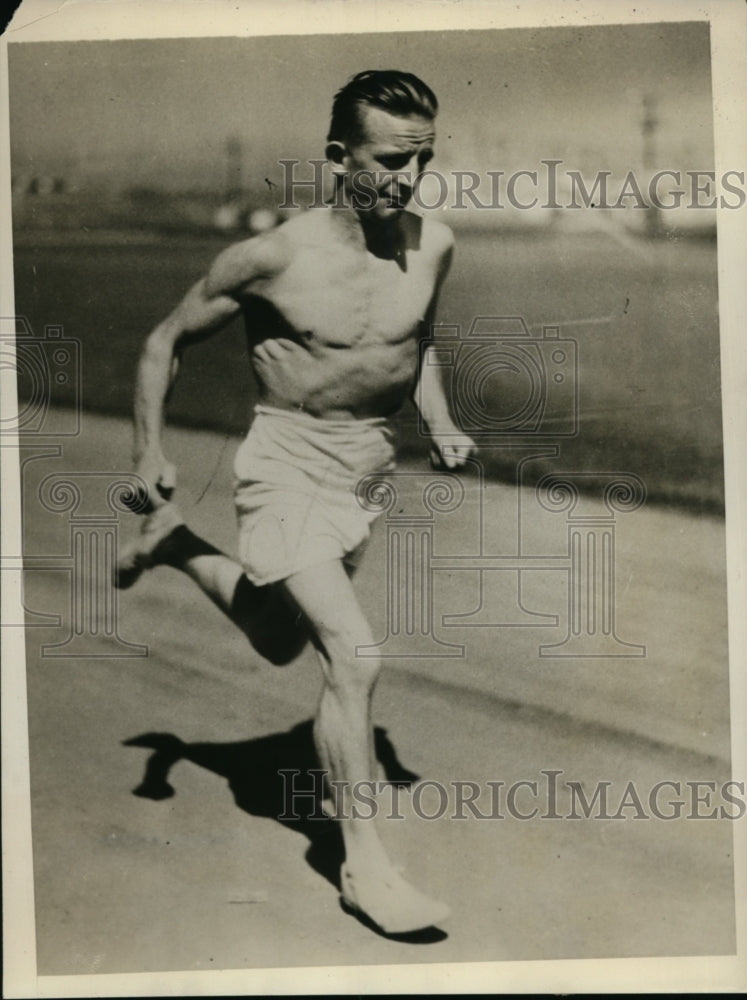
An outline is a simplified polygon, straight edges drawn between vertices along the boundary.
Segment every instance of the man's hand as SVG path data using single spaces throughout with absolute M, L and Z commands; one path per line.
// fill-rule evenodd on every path
M 176 484 L 176 467 L 166 459 L 162 451 L 147 451 L 137 460 L 135 472 L 146 484 L 145 491 L 139 490 L 131 505 L 139 513 L 150 513 L 167 502 L 170 498 Z
M 431 434 L 432 445 L 430 453 L 431 466 L 436 469 L 455 469 L 464 466 L 470 456 L 475 454 L 476 450 L 475 442 L 467 435 L 460 432 L 455 429 L 453 433 L 443 434 Z
M 255 374 L 266 391 L 276 397 L 298 405 L 303 401 L 304 393 L 302 386 L 306 384 L 314 361 L 308 351 L 292 340 L 285 338 L 268 338 L 254 348 L 251 359 Z

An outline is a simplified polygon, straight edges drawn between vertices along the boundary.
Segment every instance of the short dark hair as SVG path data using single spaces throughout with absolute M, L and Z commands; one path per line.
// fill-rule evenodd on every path
M 361 121 L 358 109 L 363 105 L 378 107 L 394 115 L 407 116 L 415 114 L 434 119 L 438 110 L 438 102 L 432 90 L 415 75 L 395 70 L 369 70 L 356 74 L 336 95 L 333 102 L 331 122 L 327 142 L 359 139 L 361 135 Z

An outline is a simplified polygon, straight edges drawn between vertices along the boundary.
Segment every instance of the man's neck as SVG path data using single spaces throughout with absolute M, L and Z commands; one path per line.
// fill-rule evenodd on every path
M 335 207 L 333 202 L 330 206 L 330 212 L 334 223 L 342 237 L 361 249 L 365 249 L 380 258 L 397 259 L 404 250 L 404 236 L 401 214 L 385 220 L 379 219 L 370 212 L 359 211 L 348 205 Z

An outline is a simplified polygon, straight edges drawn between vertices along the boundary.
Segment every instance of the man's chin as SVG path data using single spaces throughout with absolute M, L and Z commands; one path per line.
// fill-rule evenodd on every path
M 406 203 L 398 202 L 379 203 L 371 212 L 372 216 L 381 220 L 386 221 L 398 218 L 406 209 Z
M 387 203 L 381 202 L 370 208 L 357 210 L 362 221 L 375 225 L 390 224 L 396 223 L 406 211 L 406 204 L 398 202 L 396 203 Z

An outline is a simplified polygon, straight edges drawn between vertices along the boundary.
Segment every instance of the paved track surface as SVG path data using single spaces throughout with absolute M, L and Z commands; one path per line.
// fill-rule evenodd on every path
M 278 823 L 282 791 L 277 768 L 314 766 L 308 727 L 318 698 L 319 670 L 310 651 L 286 669 L 265 663 L 187 578 L 160 567 L 119 598 L 119 637 L 148 647 L 148 656 L 121 658 L 122 648 L 104 634 L 86 639 L 92 658 L 40 656 L 41 644 L 61 641 L 70 618 L 69 574 L 47 566 L 27 574 L 26 607 L 60 614 L 64 627 L 29 629 L 28 650 L 33 835 L 39 973 L 48 974 L 398 963 L 730 954 L 735 947 L 731 821 L 694 820 L 622 819 L 452 819 L 455 781 L 474 781 L 483 789 L 479 808 L 490 812 L 488 782 L 545 781 L 542 770 L 560 770 L 558 812 L 568 814 L 567 780 L 580 781 L 587 792 L 606 780 L 613 814 L 630 780 L 645 798 L 656 782 L 730 779 L 723 522 L 645 507 L 617 518 L 617 631 L 621 639 L 646 646 L 645 658 L 540 658 L 539 645 L 562 640 L 567 626 L 566 573 L 548 570 L 522 574 L 523 606 L 559 618 L 558 627 L 439 628 L 440 639 L 465 645 L 463 657 L 433 658 L 427 638 L 415 638 L 411 656 L 386 659 L 375 700 L 375 722 L 386 730 L 390 775 L 408 772 L 444 784 L 450 795 L 445 816 L 429 822 L 412 812 L 411 791 L 400 795 L 404 820 L 383 820 L 381 834 L 415 883 L 450 903 L 454 914 L 442 931 L 406 941 L 385 939 L 342 910 L 335 882 L 340 843 L 333 823 Z M 122 420 L 84 415 L 82 436 L 65 443 L 62 458 L 39 458 L 25 466 L 27 555 L 45 556 L 67 552 L 70 514 L 43 512 L 34 498 L 44 477 L 67 470 L 128 470 L 129 428 Z M 169 450 L 180 468 L 179 500 L 193 529 L 231 552 L 235 546 L 230 467 L 235 441 L 214 435 L 171 430 Z M 530 491 L 490 482 L 484 492 L 491 552 L 517 551 L 517 510 L 521 511 L 523 552 L 562 557 L 566 547 L 566 516 L 541 511 Z M 386 525 L 378 523 L 357 586 L 377 635 L 385 636 Z M 463 506 L 437 523 L 437 554 L 476 553 L 478 480 L 468 477 Z M 481 603 L 476 571 L 440 572 L 434 596 L 436 615 L 469 613 Z M 440 801 L 433 788 L 422 790 L 421 811 L 437 812 Z M 520 810 L 547 809 L 524 788 L 516 800 Z M 135 532 L 135 517 L 122 515 L 121 535 Z M 417 499 L 414 477 L 402 494 Z

